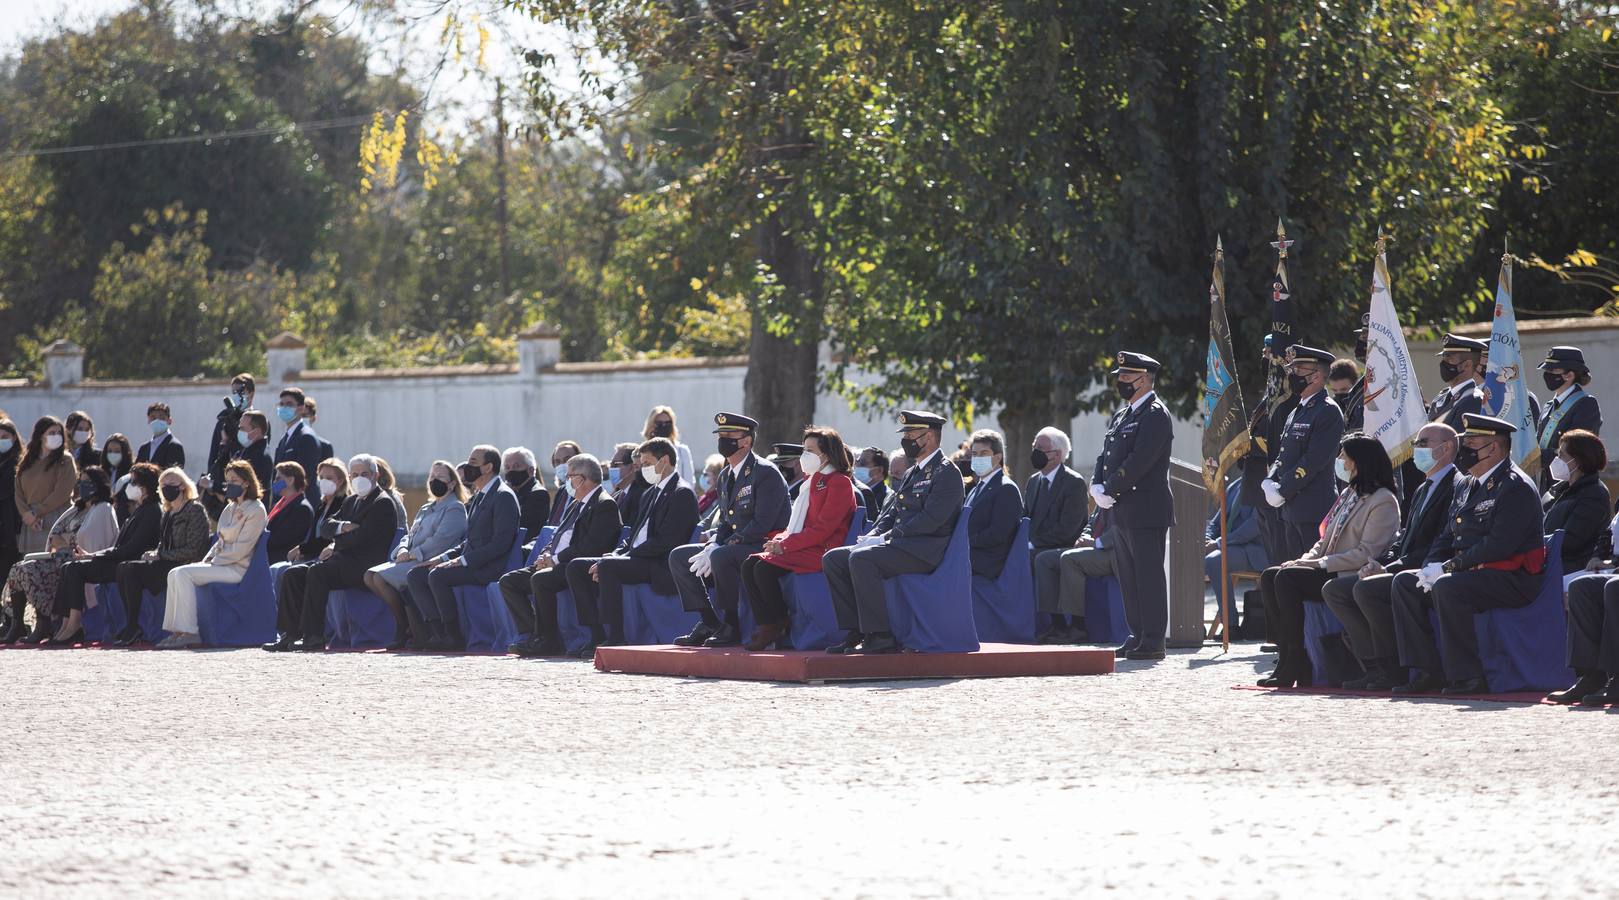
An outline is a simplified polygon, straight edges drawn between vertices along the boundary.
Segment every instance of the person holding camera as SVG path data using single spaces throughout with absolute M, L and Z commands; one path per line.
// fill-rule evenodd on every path
M 225 466 L 236 457 L 242 447 L 236 439 L 243 413 L 251 407 L 255 393 L 255 379 L 251 374 L 243 372 L 232 379 L 229 396 L 222 399 L 223 409 L 216 415 L 216 423 L 210 443 L 207 469 L 197 483 L 204 507 L 211 519 L 217 520 L 225 505 L 225 499 L 218 486 L 223 484 Z

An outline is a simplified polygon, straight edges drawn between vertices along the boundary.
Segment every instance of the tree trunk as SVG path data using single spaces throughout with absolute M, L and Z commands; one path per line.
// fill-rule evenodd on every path
M 769 316 L 758 300 L 753 303 L 748 365 L 744 383 L 744 413 L 760 421 L 758 446 L 764 447 L 768 442 L 798 442 L 804 427 L 815 421 L 818 351 L 822 319 L 821 282 L 813 256 L 801 247 L 782 219 L 783 210 L 795 206 L 790 201 L 762 220 L 755 233 L 759 257 L 777 278 L 782 305 L 793 311 L 797 329 L 791 334 L 777 336 L 768 329 Z
M 1058 411 L 1045 403 L 1036 401 L 1027 405 L 1009 406 L 1002 410 L 999 417 L 1006 442 L 1006 468 L 1021 486 L 1033 472 L 1029 458 L 1029 453 L 1037 433 L 1046 426 L 1055 426 L 1068 434 L 1068 419 L 1058 419 Z M 1072 465 L 1072 456 L 1064 464 Z

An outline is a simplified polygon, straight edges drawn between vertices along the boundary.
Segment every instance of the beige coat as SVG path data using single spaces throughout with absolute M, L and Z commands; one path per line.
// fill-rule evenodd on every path
M 203 562 L 228 567 L 244 573 L 249 566 L 258 541 L 267 525 L 267 511 L 258 499 L 227 503 L 221 514 L 217 529 L 218 539 L 205 556 Z
M 1393 542 L 1399 527 L 1399 503 L 1393 493 L 1381 487 L 1370 496 L 1360 497 L 1344 522 L 1314 545 L 1301 559 L 1305 562 L 1325 560 L 1320 567 L 1330 572 L 1353 572 L 1380 556 Z M 1338 502 L 1348 502 L 1353 495 L 1353 488 L 1345 488 Z

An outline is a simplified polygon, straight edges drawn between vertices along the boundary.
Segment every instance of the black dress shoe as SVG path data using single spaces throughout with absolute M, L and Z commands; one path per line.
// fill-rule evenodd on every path
M 1586 694 L 1580 701 L 1580 705 L 1584 707 L 1600 707 L 1619 702 L 1619 676 L 1608 681 L 1604 687 L 1595 691 Z
M 1421 670 L 1419 674 L 1406 683 L 1396 686 L 1391 690 L 1398 695 L 1406 695 L 1436 692 L 1444 688 L 1445 684 L 1442 678 L 1435 673 L 1427 670 Z
M 1128 658 L 1128 655 L 1139 647 L 1139 642 L 1134 637 L 1115 650 L 1115 658 L 1122 659 Z
M 896 653 L 901 650 L 901 646 L 895 637 L 890 632 L 876 632 L 866 637 L 855 650 L 847 652 L 866 654 L 879 654 Z
M 296 652 L 323 652 L 326 648 L 326 642 L 321 638 L 305 637 L 290 644 L 289 650 Z
M 1283 670 L 1279 667 L 1268 675 L 1257 680 L 1256 684 L 1261 687 L 1278 687 L 1282 686 L 1282 680 L 1280 674 Z
M 283 633 L 274 641 L 262 645 L 261 649 L 268 652 L 287 652 L 298 639 L 291 634 Z
M 1161 660 L 1165 659 L 1166 655 L 1165 649 L 1161 647 L 1156 648 L 1138 647 L 1127 652 L 1125 658 L 1128 660 Z
M 82 627 L 65 639 L 51 638 L 47 643 L 48 646 L 59 647 L 75 645 L 84 642 L 84 631 Z
M 700 621 L 688 634 L 676 638 L 671 642 L 677 646 L 690 647 L 703 646 L 706 640 L 716 634 L 716 630 Z M 724 625 L 720 630 L 724 631 Z
M 1482 677 L 1469 678 L 1450 683 L 1444 687 L 1442 693 L 1446 695 L 1474 695 L 1490 693 L 1487 681 Z
M 1279 645 L 1272 643 L 1262 643 L 1259 649 L 1261 653 L 1275 653 L 1279 652 Z
M 1547 699 L 1554 703 L 1565 705 L 1571 705 L 1579 703 L 1586 697 L 1592 694 L 1603 692 L 1608 682 L 1601 674 L 1582 674 L 1573 685 L 1563 690 L 1551 692 L 1547 695 Z
M 113 643 L 116 647 L 128 647 L 143 643 L 145 642 L 145 637 L 143 632 L 138 625 L 126 628 Z
M 738 629 L 727 623 L 702 642 L 702 646 L 709 647 L 723 647 L 738 646 L 742 643 Z
M 841 643 L 830 646 L 825 651 L 832 654 L 846 654 L 855 651 L 864 639 L 864 635 L 856 631 L 850 631 Z
M 1363 689 L 1369 691 L 1388 691 L 1405 683 L 1406 679 L 1405 669 L 1400 668 L 1382 668 L 1369 677 Z
M 578 650 L 571 653 L 570 655 L 575 658 L 585 660 L 593 660 L 598 645 L 592 643 L 586 645 Z

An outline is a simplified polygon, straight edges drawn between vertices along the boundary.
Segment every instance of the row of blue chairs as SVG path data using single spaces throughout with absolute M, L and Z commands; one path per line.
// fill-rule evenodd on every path
M 1547 537 L 1545 570 L 1539 595 L 1527 606 L 1489 610 L 1475 616 L 1474 625 L 1487 682 L 1493 692 L 1501 693 L 1549 691 L 1569 684 L 1574 677 L 1565 660 L 1567 632 L 1561 552 L 1564 533 L 1560 529 Z M 1306 649 L 1312 661 L 1314 681 L 1320 684 L 1339 684 L 1359 674 L 1358 667 L 1346 673 L 1347 655 L 1334 652 L 1334 644 L 1340 642 L 1343 626 L 1323 601 L 1315 600 L 1304 603 Z M 1429 611 L 1430 624 L 1436 635 L 1440 635 L 1436 613 Z M 1443 640 L 1438 648 L 1443 656 Z
M 889 614 L 895 634 L 905 646 L 924 652 L 964 652 L 979 649 L 980 642 L 1033 643 L 1038 622 L 1027 541 L 1028 519 L 1023 519 L 1000 577 L 992 579 L 971 575 L 967 532 L 968 510 L 962 511 L 943 562 L 932 574 L 893 577 L 887 584 Z M 253 646 L 274 640 L 276 635 L 276 587 L 262 537 L 245 576 L 237 585 L 205 585 L 198 590 L 198 613 L 201 642 L 213 646 Z M 394 634 L 394 618 L 382 600 L 363 588 L 333 591 L 327 607 L 328 644 L 339 649 L 384 646 Z M 820 572 L 789 575 L 783 591 L 792 613 L 789 643 L 796 649 L 822 649 L 841 640 L 825 576 Z M 692 630 L 698 615 L 684 610 L 677 596 L 660 594 L 651 585 L 633 585 L 625 589 L 623 615 L 625 638 L 630 644 L 664 644 Z M 457 587 L 455 595 L 468 650 L 500 652 L 519 637 L 497 583 Z M 1119 643 L 1128 637 L 1117 580 L 1108 578 L 1088 582 L 1085 603 L 1092 640 Z M 85 614 L 86 639 L 100 641 L 124 628 L 125 611 L 115 584 L 98 587 L 98 605 Z M 570 591 L 559 595 L 559 621 L 565 646 L 572 652 L 590 643 L 590 630 L 578 623 Z M 555 529 L 548 525 L 536 536 L 527 555 L 520 534 L 509 551 L 506 572 L 534 562 Z M 142 604 L 141 625 L 149 640 L 162 640 L 163 596 L 148 593 Z M 856 507 L 844 543 L 853 544 L 866 529 L 864 509 Z M 755 626 L 745 597 L 740 610 L 744 635 Z M 395 548 L 405 535 L 402 528 L 396 533 Z

